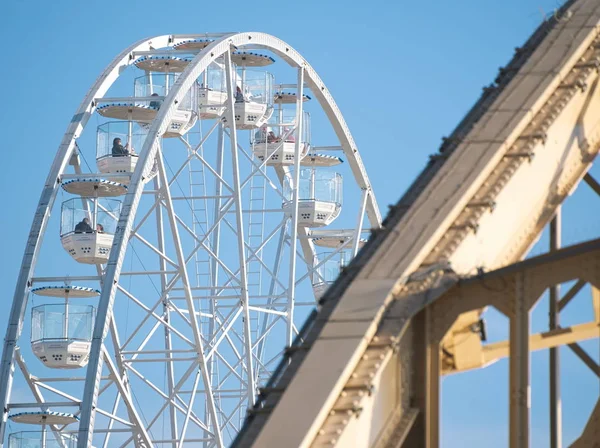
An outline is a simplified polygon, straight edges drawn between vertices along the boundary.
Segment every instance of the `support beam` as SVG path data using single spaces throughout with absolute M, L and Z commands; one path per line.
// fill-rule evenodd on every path
M 102 353 L 105 363 L 116 386 L 125 404 L 129 410 L 128 414 L 133 418 L 131 419 L 133 424 L 132 431 L 135 446 L 151 446 L 151 440 L 144 424 L 141 420 L 128 389 L 115 365 L 107 352 L 103 349 Z
M 363 223 L 369 192 L 367 189 L 361 191 L 362 193 L 360 207 L 359 211 L 357 224 L 354 236 L 352 247 L 352 257 L 355 257 L 357 254 L 359 249 Z
M 600 378 L 600 365 L 598 365 L 580 345 L 576 343 L 568 344 L 568 346 L 594 373 Z M 597 334 L 600 333 L 600 326 L 597 331 Z
M 562 448 L 562 422 L 561 409 L 560 386 L 560 354 L 557 348 L 553 347 L 549 349 L 549 399 L 550 403 L 549 408 L 550 432 L 550 448 Z M 559 328 L 560 296 L 560 284 L 555 284 L 549 288 L 549 331 Z M 561 245 L 561 208 L 558 207 L 555 215 L 550 224 L 550 253 L 559 249 Z
M 558 303 L 558 311 L 562 311 L 585 285 L 587 283 L 583 280 L 578 280 L 560 300 Z
M 600 446 L 600 399 L 599 399 L 587 423 L 581 436 L 572 444 L 570 448 L 596 448 Z
M 510 389 L 509 406 L 510 410 L 509 427 L 510 431 L 509 444 L 510 448 L 529 448 L 529 411 L 530 407 L 529 362 L 529 312 L 525 292 L 525 276 L 521 273 L 517 277 L 515 294 L 513 300 L 513 315 L 510 320 L 510 355 L 509 359 L 510 383 Z
M 595 287 L 596 286 L 592 286 L 592 302 L 594 311 L 595 321 L 599 323 L 600 323 L 600 289 Z
M 195 308 L 195 306 L 186 265 L 186 260 L 184 255 L 176 217 L 172 201 L 171 193 L 168 187 L 168 181 L 164 164 L 162 153 L 157 156 L 159 183 L 163 189 L 161 193 L 164 200 L 170 225 L 176 257 L 179 265 L 179 272 L 187 304 L 194 341 L 205 390 L 206 401 L 213 426 L 213 430 L 216 446 L 220 448 L 224 446 L 212 388 L 211 379 L 208 375 L 207 365 L 203 342 Z
M 425 393 L 426 397 L 425 428 L 426 433 L 425 440 L 425 448 L 438 448 L 440 440 L 440 371 L 440 342 L 435 336 L 435 324 L 431 307 L 425 309 L 426 347 L 426 389 Z
M 600 183 L 593 178 L 589 173 L 586 173 L 583 179 L 600 197 Z
M 245 243 L 242 207 L 242 189 L 240 177 L 239 160 L 235 114 L 234 91 L 233 78 L 234 74 L 231 61 L 231 48 L 225 52 L 226 85 L 228 94 L 227 101 L 226 116 L 230 132 L 231 159 L 233 174 L 233 193 L 235 206 L 236 228 L 238 251 L 240 287 L 240 300 L 243 311 L 244 354 L 248 386 L 247 391 L 247 403 L 249 409 L 254 405 L 254 398 L 257 391 L 255 383 L 252 348 L 252 336 L 250 324 L 249 300 Z
M 163 209 L 160 205 L 156 207 L 156 218 L 158 250 L 162 253 L 166 253 L 165 246 L 163 219 Z M 169 409 L 171 438 L 176 438 L 178 433 L 177 412 L 176 408 L 173 403 L 169 403 Z M 175 369 L 173 361 L 169 361 L 166 366 L 167 374 L 167 379 L 168 395 L 172 394 L 174 383 L 175 373 Z M 170 351 L 172 347 L 171 331 L 169 327 L 165 325 L 164 330 L 164 343 L 165 349 Z M 168 299 L 165 298 L 162 308 L 162 316 L 165 322 L 170 323 L 170 311 L 168 303 Z M 155 202 L 160 203 L 160 193 L 161 187 L 158 175 L 154 178 L 155 198 Z M 161 291 L 165 291 L 168 283 L 166 274 L 161 274 L 160 279 Z M 161 271 L 166 271 L 166 262 L 164 258 L 159 256 L 159 265 Z M 171 448 L 176 448 L 176 443 L 171 443 Z
M 574 344 L 579 341 L 597 338 L 600 331 L 600 324 L 593 322 L 581 324 L 570 327 L 560 328 L 548 332 L 532 335 L 529 339 L 529 350 L 534 351 L 552 348 L 564 345 L 569 345 Z M 503 341 L 501 342 L 489 344 L 483 347 L 483 351 L 484 365 L 505 357 L 509 356 L 509 341 Z
M 298 231 L 299 197 L 300 191 L 299 180 L 300 182 L 301 156 L 301 147 L 303 127 L 303 100 L 304 68 L 299 66 L 297 75 L 298 79 L 298 87 L 296 106 L 296 126 L 295 131 L 296 135 L 295 142 L 293 179 L 292 184 L 293 188 L 292 193 L 292 210 L 290 222 L 290 255 L 288 285 L 287 292 L 288 296 L 286 337 L 285 342 L 286 346 L 291 346 L 293 341 L 295 293 L 296 289 L 296 263 L 297 259 L 296 254 Z

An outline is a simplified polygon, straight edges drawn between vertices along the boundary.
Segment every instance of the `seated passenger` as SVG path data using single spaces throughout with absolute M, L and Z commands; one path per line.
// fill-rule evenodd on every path
M 248 102 L 248 100 L 242 92 L 241 88 L 238 86 L 236 86 L 235 102 L 237 103 Z
M 273 131 L 269 131 L 268 135 L 267 136 L 267 143 L 274 143 L 280 141 L 280 139 L 275 135 Z
M 291 143 L 295 143 L 295 137 L 293 131 L 290 134 L 289 132 L 289 128 L 285 127 L 283 130 L 283 134 L 286 135 L 287 133 L 287 137 L 285 137 L 285 141 Z
M 254 138 L 255 139 L 255 143 L 263 143 L 266 141 L 267 137 L 267 128 L 266 126 L 262 126 L 258 131 L 256 131 Z
M 160 108 L 162 101 L 152 101 L 149 103 L 149 107 L 157 109 L 157 110 L 160 109 Z M 154 97 L 159 96 L 157 93 L 152 93 L 151 96 Z
M 104 233 L 104 229 L 102 224 L 97 224 L 96 228 L 96 232 L 99 233 Z
M 74 231 L 76 233 L 93 233 L 93 229 L 92 229 L 90 220 L 86 217 L 87 218 L 83 218 L 83 220 L 76 225 Z
M 126 144 L 124 147 L 121 143 L 121 139 L 117 137 L 113 141 L 113 146 L 111 152 L 113 157 L 123 157 L 130 156 L 134 151 L 133 149 L 129 150 L 129 144 Z

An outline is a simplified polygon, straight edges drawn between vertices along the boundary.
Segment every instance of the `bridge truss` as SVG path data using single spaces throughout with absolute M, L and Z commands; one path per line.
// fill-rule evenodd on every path
M 550 348 L 551 446 L 560 447 L 560 406 L 557 347 L 566 345 L 590 368 L 591 374 L 600 377 L 600 366 L 577 342 L 600 337 L 600 239 L 560 248 L 561 205 L 583 181 L 600 195 L 600 184 L 589 172 L 600 147 L 600 5 L 596 1 L 569 0 L 536 30 L 457 127 L 398 203 L 393 206 L 383 224 L 321 300 L 321 309 L 310 317 L 262 393 L 233 446 L 240 447 L 292 446 L 297 447 L 437 447 L 440 443 L 440 376 L 485 366 L 501 357 L 509 357 L 509 419 L 510 447 L 529 447 L 530 352 Z M 481 311 L 492 305 L 510 320 L 510 341 L 483 345 Z M 592 289 L 590 321 L 566 328 L 560 327 L 559 314 L 587 283 Z M 530 312 L 546 290 L 550 296 L 550 329 L 542 334 L 530 334 Z M 600 447 L 600 398 L 579 438 L 572 447 Z M 548 253 L 522 261 L 548 225 L 551 246 Z M 559 284 L 567 282 L 573 284 L 561 298 Z

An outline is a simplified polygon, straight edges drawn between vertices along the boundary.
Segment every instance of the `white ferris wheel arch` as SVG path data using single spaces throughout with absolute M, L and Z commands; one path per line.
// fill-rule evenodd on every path
M 316 72 L 296 50 L 282 40 L 264 33 L 246 32 L 221 35 L 195 56 L 171 88 L 150 128 L 139 157 L 138 163 L 125 196 L 109 259 L 103 277 L 103 287 L 99 302 L 82 402 L 78 440 L 78 447 L 91 446 L 94 429 L 95 407 L 103 364 L 103 342 L 109 330 L 111 314 L 121 268 L 127 249 L 128 236 L 131 232 L 144 184 L 143 176 L 152 165 L 159 147 L 159 141 L 179 103 L 197 78 L 219 57 L 230 54 L 231 49 L 247 46 L 266 49 L 278 55 L 292 67 L 298 68 L 299 80 L 304 80 L 326 114 L 339 140 L 356 182 L 362 192 L 362 203 L 371 227 L 378 229 L 381 225 L 381 217 L 373 191 L 355 143 L 344 119 L 333 98 Z M 15 351 L 22 328 L 22 323 L 27 306 L 27 298 L 42 241 L 61 182 L 61 178 L 74 153 L 76 142 L 96 109 L 96 98 L 101 98 L 118 78 L 124 69 L 135 61 L 134 53 L 172 46 L 177 39 L 206 37 L 200 35 L 164 35 L 138 41 L 119 54 L 102 73 L 88 92 L 72 119 L 62 140 L 43 188 L 28 238 L 11 308 L 0 369 L 0 400 L 3 411 L 0 433 L 0 445 L 4 440 L 8 413 L 7 408 L 12 386 L 15 367 Z M 141 443 L 151 444 L 142 424 L 139 435 Z M 217 427 L 216 437 L 220 445 L 222 441 Z M 140 419 L 133 415 L 133 422 Z M 300 82 L 299 89 L 304 87 Z

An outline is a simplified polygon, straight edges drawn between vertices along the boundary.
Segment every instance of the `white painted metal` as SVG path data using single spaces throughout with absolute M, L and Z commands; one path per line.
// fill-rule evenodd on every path
M 304 116 L 303 107 L 304 67 L 300 66 L 298 70 L 298 99 L 296 105 L 296 117 L 294 162 L 293 177 L 292 184 L 294 188 L 291 199 L 290 240 L 290 253 L 296 254 L 299 217 L 299 187 L 303 122 Z M 287 326 L 286 341 L 286 345 L 290 346 L 293 340 L 294 313 L 296 280 L 296 257 L 292 256 L 290 260 L 289 280 L 288 289 L 288 304 L 287 311 L 289 316 Z
M 276 169 L 278 180 L 270 180 L 266 163 L 255 160 L 238 142 L 231 48 L 253 44 L 273 52 L 298 70 L 300 91 L 295 98 L 305 98 L 302 85 L 312 88 L 347 152 L 359 188 L 371 190 L 355 146 L 338 109 L 312 68 L 284 42 L 259 32 L 222 35 L 186 63 L 174 84 L 165 86 L 165 97 L 135 97 L 140 103 L 161 100 L 160 108 L 148 115 L 146 106 L 139 108 L 131 98 L 102 98 L 108 89 L 136 54 L 145 56 L 145 70 L 170 72 L 155 58 L 164 48 L 180 42 L 183 37 L 165 36 L 139 43 L 125 51 L 112 63 L 88 94 L 62 143 L 42 195 L 18 282 L 3 354 L 0 385 L 5 410 L 0 433 L 4 442 L 8 408 L 20 406 L 45 410 L 50 407 L 75 406 L 80 429 L 51 427 L 52 434 L 77 434 L 79 448 L 99 443 L 93 435 L 104 435 L 102 446 L 182 446 L 184 441 L 222 447 L 233 436 L 246 407 L 252 405 L 261 380 L 267 377 L 281 353 L 271 353 L 266 343 L 277 324 L 285 327 L 286 340 L 291 341 L 298 323 L 293 320 L 296 284 L 309 277 L 315 263 L 314 249 L 306 228 L 291 225 L 282 208 L 250 210 L 244 205 L 244 188 L 261 178 L 264 186 L 282 199 L 281 182 L 291 172 Z M 82 300 L 92 300 L 98 309 L 92 340 L 83 350 L 90 356 L 85 381 L 81 378 L 32 375 L 24 361 L 18 365 L 36 398 L 36 403 L 20 403 L 10 398 L 17 344 L 27 305 L 27 295 L 32 284 L 72 281 L 99 281 L 102 290 L 99 300 L 92 294 L 80 294 Z M 95 227 L 97 212 L 103 208 L 96 198 L 126 194 L 115 234 L 102 233 L 65 235 L 63 244 L 80 261 L 96 264 L 97 275 L 79 275 L 71 277 L 32 276 L 41 240 L 59 185 L 58 178 L 64 181 L 65 191 L 94 198 L 88 211 Z M 193 126 L 191 118 L 182 132 L 169 133 L 182 101 L 208 67 L 224 55 L 228 89 L 214 115 L 223 110 L 230 127 L 215 123 L 219 138 L 216 164 L 211 163 L 200 149 L 208 135 L 196 146 L 184 140 L 188 160 L 172 169 L 159 139 L 187 133 Z M 137 163 L 117 167 L 99 160 L 99 171 L 106 171 L 106 179 L 81 172 L 73 144 L 98 104 L 105 104 L 102 114 L 129 122 L 128 140 L 132 140 L 132 120 L 138 120 L 147 130 L 146 142 L 136 149 Z M 191 192 L 189 197 L 176 195 L 179 176 L 191 159 L 202 164 L 203 170 L 216 181 L 213 194 Z M 203 231 L 187 222 L 178 203 L 211 200 L 214 207 Z M 251 242 L 244 230 L 248 212 L 279 216 L 260 242 Z M 209 285 L 190 281 L 188 262 L 200 251 L 207 254 L 211 264 Z M 255 292 L 256 304 L 250 302 L 247 267 L 254 262 L 271 281 L 267 292 Z M 131 320 L 131 328 L 120 328 L 113 307 L 117 294 L 137 309 L 141 317 Z M 149 276 L 160 277 L 159 298 L 150 302 L 127 285 Z M 134 254 L 140 247 L 156 259 L 159 267 L 128 269 L 124 260 Z M 150 415 L 135 393 L 141 383 L 162 402 L 162 408 Z M 235 234 L 236 262 L 230 265 L 220 234 L 226 230 Z M 299 173 L 302 101 L 299 105 L 294 149 Z M 379 213 L 373 196 L 368 194 L 371 227 L 379 228 Z M 165 367 L 165 388 L 159 386 L 152 374 L 153 362 Z M 152 427 L 168 414 L 168 433 L 161 438 L 152 433 Z M 245 54 L 238 59 L 263 66 L 269 59 Z M 273 241 L 276 257 L 268 261 L 261 254 Z M 45 402 L 42 392 L 54 394 L 66 401 Z M 287 282 L 280 279 L 282 260 L 290 269 Z M 199 294 L 211 303 L 207 309 L 197 306 Z M 150 225 L 157 229 L 157 239 L 149 237 L 145 229 Z M 307 275 L 299 273 L 297 260 L 306 263 Z M 153 344 L 153 334 L 162 334 L 162 346 Z M 61 294 L 40 294 L 46 296 L 66 297 L 67 287 L 61 287 Z M 224 150 L 225 139 L 229 137 L 231 160 Z M 226 386 L 232 377 L 240 386 L 234 390 Z M 90 249 L 102 239 L 102 253 Z M 141 203 L 153 197 L 153 204 L 142 210 Z M 237 404 L 224 405 L 224 400 L 234 398 Z M 66 173 L 69 164 L 75 168 L 75 174 Z M 60 349 L 66 354 L 73 347 L 69 345 Z
M 227 119 L 229 123 L 233 177 L 233 196 L 235 203 L 237 243 L 240 272 L 240 299 L 243 311 L 244 333 L 244 355 L 246 364 L 247 398 L 248 407 L 253 405 L 256 388 L 254 374 L 254 362 L 252 354 L 249 304 L 247 273 L 246 254 L 242 208 L 242 197 L 236 127 L 238 123 L 235 116 L 238 112 L 234 99 L 233 73 L 231 55 L 231 51 L 229 48 L 225 53 L 225 65 L 228 96 L 227 101 Z

